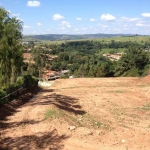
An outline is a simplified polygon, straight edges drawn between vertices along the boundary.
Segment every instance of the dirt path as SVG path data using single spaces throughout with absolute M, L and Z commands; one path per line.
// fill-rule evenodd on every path
M 51 87 L 46 89 L 34 96 L 34 98 L 18 106 L 13 113 L 8 114 L 5 118 L 1 119 L 0 134 L 1 139 L 0 146 L 1 149 L 20 150 L 36 150 L 34 149 L 41 150 L 61 150 L 59 149 L 68 150 L 141 150 L 150 150 L 150 77 L 146 77 L 144 78 L 123 78 L 89 79 L 77 79 L 57 80 Z M 76 128 L 74 130 L 70 130 L 71 125 Z M 10 106 L 12 107 L 16 104 L 15 104 Z

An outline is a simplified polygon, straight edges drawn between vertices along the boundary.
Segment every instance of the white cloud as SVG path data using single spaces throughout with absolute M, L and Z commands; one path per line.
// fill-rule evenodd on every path
M 137 23 L 136 26 L 143 27 L 149 27 L 150 25 L 147 24 Z
M 67 28 L 63 27 L 58 28 L 61 30 L 65 30 Z
M 102 28 L 108 28 L 108 26 L 106 25 L 102 25 Z
M 24 20 L 18 17 L 15 18 L 18 20 L 22 21 Z
M 42 24 L 41 23 L 37 23 L 38 26 L 42 26 Z
M 137 23 L 136 26 L 140 26 L 140 27 L 144 25 L 140 23 Z
M 83 19 L 81 18 L 76 18 L 76 20 L 80 20 L 79 21 Z
M 144 17 L 150 18 L 150 13 L 142 13 L 141 15 Z
M 25 29 L 30 28 L 29 26 L 25 25 L 24 24 L 24 28 L 27 28 Z
M 12 14 L 12 16 L 16 16 L 17 17 L 21 15 L 19 14 Z
M 64 28 L 66 27 L 70 28 L 71 27 L 70 23 L 66 21 L 62 21 L 60 25 Z
M 125 28 L 127 27 L 123 28 L 124 30 L 128 30 L 130 28 Z
M 96 24 L 99 26 L 103 28 L 108 28 L 110 26 L 102 24 Z
M 76 30 L 74 31 L 79 31 L 79 29 L 77 28 L 73 28 Z
M 84 27 L 83 30 L 87 30 L 89 28 Z
M 38 1 L 28 1 L 27 6 L 32 7 L 39 7 L 40 6 L 40 2 Z
M 11 14 L 11 11 L 9 10 L 6 11 L 10 14 Z
M 54 20 L 60 20 L 65 18 L 61 15 L 59 14 L 54 14 L 53 19 Z
M 117 18 L 112 15 L 108 14 L 102 14 L 101 17 L 102 20 L 108 21 L 112 21 L 116 19 Z
M 91 23 L 92 22 L 95 22 L 97 20 L 93 18 L 90 18 Z
M 121 17 L 122 20 L 131 21 L 129 22 L 140 20 L 137 18 L 133 18 Z

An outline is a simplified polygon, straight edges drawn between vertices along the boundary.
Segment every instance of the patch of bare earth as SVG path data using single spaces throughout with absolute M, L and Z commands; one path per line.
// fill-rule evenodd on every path
M 28 102 L 18 107 L 14 113 L 10 115 L 10 114 L 1 120 L 1 124 L 3 124 L 0 129 L 1 143 L 1 149 L 20 150 L 44 149 L 57 150 L 61 149 L 66 150 L 133 150 L 150 150 L 150 76 L 142 78 L 98 78 L 62 79 L 56 80 L 52 86 L 44 89 Z
M 25 53 L 23 54 L 24 62 L 30 63 L 34 63 L 33 58 L 31 53 Z

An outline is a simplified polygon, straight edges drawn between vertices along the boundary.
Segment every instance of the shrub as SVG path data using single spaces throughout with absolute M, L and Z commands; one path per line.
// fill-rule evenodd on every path
M 4 102 L 1 98 L 5 97 L 7 94 L 5 91 L 1 90 L 0 91 L 0 104 L 3 104 Z
M 33 86 L 37 86 L 38 84 L 38 80 L 39 82 L 38 78 L 35 77 L 30 75 L 25 75 L 23 76 L 24 78 L 24 83 L 27 88 L 29 88 Z
M 138 68 L 133 67 L 133 68 L 128 71 L 126 76 L 132 76 L 130 77 L 140 76 L 140 74 Z

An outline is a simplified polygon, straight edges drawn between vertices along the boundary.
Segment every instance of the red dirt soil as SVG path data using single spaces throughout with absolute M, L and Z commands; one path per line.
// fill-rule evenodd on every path
M 51 87 L 44 89 L 33 97 L 31 100 L 15 107 L 15 104 L 10 106 L 16 110 L 0 119 L 0 140 L 1 138 L 0 147 L 1 149 L 20 150 L 61 150 L 59 149 L 66 150 L 150 150 L 150 76 L 142 78 L 88 78 L 60 79 L 55 81 Z M 59 113 L 48 119 L 45 117 L 45 113 L 49 110 L 54 110 Z M 75 130 L 69 130 L 70 126 L 75 126 Z
M 34 63 L 33 58 L 31 53 L 25 53 L 23 54 L 24 60 L 24 62 L 30 63 Z

